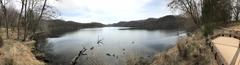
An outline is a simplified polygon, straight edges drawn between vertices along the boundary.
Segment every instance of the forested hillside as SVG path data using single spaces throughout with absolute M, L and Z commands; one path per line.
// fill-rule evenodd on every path
M 145 20 L 139 20 L 133 21 L 121 22 L 113 24 L 111 25 L 113 26 L 128 27 L 133 27 L 135 29 L 153 29 L 151 30 L 158 29 L 166 29 L 164 30 L 168 29 L 166 30 L 177 29 L 186 29 L 192 27 L 193 27 L 194 24 L 188 21 L 189 20 L 185 17 L 179 16 L 170 15 L 165 16 L 160 18 L 149 18 Z M 187 25 L 190 24 L 192 25 Z
M 80 23 L 72 21 L 67 21 L 56 19 L 58 20 L 46 20 L 46 25 L 48 25 L 50 35 L 49 33 L 49 37 L 57 37 L 63 34 L 68 32 L 72 32 L 83 28 L 89 28 L 102 27 L 105 25 L 100 23 L 95 22 L 89 23 Z

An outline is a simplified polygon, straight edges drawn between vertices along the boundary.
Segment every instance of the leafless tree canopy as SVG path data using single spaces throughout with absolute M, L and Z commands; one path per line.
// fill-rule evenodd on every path
M 0 0 L 0 4 L 1 6 L 0 10 L 1 18 L 1 23 L 0 27 L 1 26 L 5 25 L 4 26 L 6 29 L 6 37 L 9 38 L 9 33 L 11 27 L 11 31 L 12 31 L 16 30 L 18 34 L 17 39 L 19 39 L 26 40 L 28 36 L 38 32 L 44 31 L 41 29 L 43 29 L 41 25 L 39 25 L 43 23 L 41 22 L 45 20 L 48 18 L 56 17 L 54 16 L 57 14 L 57 10 L 47 4 L 47 0 L 16 0 L 18 1 L 10 0 Z M 20 10 L 18 10 L 12 6 L 11 6 L 10 2 L 19 3 L 21 7 Z
M 207 31 L 211 31 L 211 29 L 218 25 L 215 24 L 227 23 L 231 21 L 231 18 L 235 18 L 238 22 L 239 16 L 239 0 L 171 0 L 171 1 L 168 6 L 172 9 L 179 11 L 180 11 L 184 14 L 192 18 L 193 21 L 197 26 L 199 28 L 205 32 Z M 234 16 L 232 17 L 232 13 Z M 232 12 L 233 10 L 233 14 Z M 207 32 L 209 33 L 211 32 Z
M 240 0 L 233 0 L 232 5 L 233 3 L 233 18 L 237 21 L 239 21 L 240 11 Z
M 172 9 L 177 10 L 182 12 L 190 16 L 195 24 L 201 24 L 200 19 L 201 14 L 201 10 L 202 0 L 173 0 L 167 5 Z

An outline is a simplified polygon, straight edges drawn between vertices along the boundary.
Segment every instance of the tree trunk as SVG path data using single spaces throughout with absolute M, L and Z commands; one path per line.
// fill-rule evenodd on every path
M 7 32 L 6 34 L 7 40 L 9 38 L 8 31 L 8 27 L 7 14 L 6 8 L 4 4 L 3 5 L 3 0 L 0 0 L 1 7 L 4 14 L 4 18 L 3 18 L 5 23 L 6 31 Z
M 23 41 L 25 41 L 27 36 L 27 23 L 28 25 L 27 16 L 27 4 L 28 6 L 27 0 L 25 0 L 25 7 L 24 5 L 25 9 L 25 13 L 24 24 L 25 24 L 24 27 L 24 34 Z
M 7 34 L 6 38 L 9 39 L 9 29 L 8 31 L 9 27 L 8 22 L 8 18 L 7 16 L 5 20 L 6 24 L 5 22 L 6 26 L 6 36 Z
M 48 0 L 44 0 L 44 3 L 39 17 L 37 21 L 38 21 L 36 25 L 38 26 L 33 30 L 35 30 L 34 33 L 35 33 L 38 27 L 41 27 L 39 26 L 43 13 L 44 12 L 47 1 Z
M 239 21 L 240 7 L 240 1 L 238 0 L 237 1 L 237 7 L 236 12 L 237 10 L 236 15 L 236 19 L 235 17 L 236 21 Z
M 17 38 L 19 41 L 20 33 L 20 25 L 22 20 L 21 17 L 22 19 L 22 14 L 24 6 L 24 0 L 21 0 L 22 4 L 22 7 L 18 18 L 17 27 L 17 34 L 18 34 Z
M 239 14 L 236 14 L 235 19 L 238 23 L 239 20 Z

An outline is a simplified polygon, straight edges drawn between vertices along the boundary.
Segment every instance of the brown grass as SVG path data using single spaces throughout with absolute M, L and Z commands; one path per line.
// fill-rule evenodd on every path
M 178 41 L 175 47 L 168 50 L 164 52 L 160 53 L 155 56 L 154 61 L 151 65 L 217 65 L 217 63 L 212 52 L 211 51 L 210 47 L 209 47 L 205 44 L 205 40 L 201 32 L 199 31 L 195 31 L 192 36 L 181 38 Z M 226 25 L 228 26 L 222 27 L 220 26 L 219 30 L 220 29 L 228 29 L 240 31 L 240 22 L 236 22 L 232 23 Z
M 175 47 L 168 50 L 164 52 L 160 53 L 155 56 L 154 61 L 151 65 L 217 65 L 216 60 L 215 62 L 213 54 L 210 49 L 207 45 L 206 45 L 204 41 L 205 41 L 202 36 L 201 33 L 197 32 L 192 36 L 188 37 L 186 37 L 179 39 Z
M 136 54 L 132 55 L 128 55 L 128 58 L 126 60 L 126 65 L 149 65 L 151 62 L 151 60 L 146 58 L 147 57 L 140 57 Z
M 11 32 L 10 35 L 10 39 L 6 39 L 6 37 L 5 33 L 1 33 L 2 38 L 3 36 L 3 45 L 0 49 L 0 65 L 45 65 L 45 63 L 38 60 L 37 60 L 31 51 L 32 51 L 33 45 L 35 42 L 36 41 L 31 41 L 31 40 L 24 42 L 18 41 L 13 39 L 17 38 L 15 37 L 17 36 L 15 32 Z M 2 29 L 1 29 L 1 32 L 5 31 Z

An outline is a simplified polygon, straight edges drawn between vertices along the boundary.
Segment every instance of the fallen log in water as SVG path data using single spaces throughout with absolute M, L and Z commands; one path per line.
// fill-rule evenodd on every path
M 86 48 L 82 48 L 84 49 L 80 50 L 77 56 L 73 58 L 72 62 L 71 63 L 72 65 L 76 65 L 77 64 L 77 60 L 78 60 L 80 56 L 84 55 L 88 55 L 85 53 L 87 50 Z

